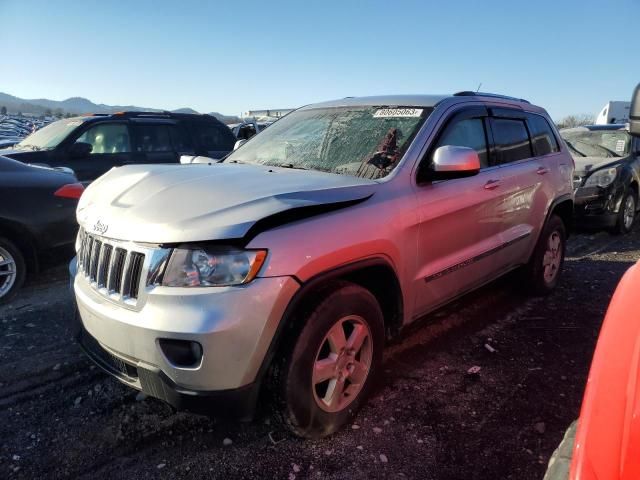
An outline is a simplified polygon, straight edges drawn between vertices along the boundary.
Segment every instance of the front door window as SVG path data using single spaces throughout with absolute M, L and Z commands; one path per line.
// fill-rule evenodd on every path
M 76 143 L 80 142 L 89 143 L 92 147 L 91 154 L 105 154 L 126 153 L 131 152 L 131 148 L 129 134 L 127 126 L 123 124 L 99 124 L 84 132 L 76 141 Z

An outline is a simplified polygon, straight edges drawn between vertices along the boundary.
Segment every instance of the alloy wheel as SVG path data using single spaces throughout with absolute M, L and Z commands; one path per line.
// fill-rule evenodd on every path
M 547 248 L 544 254 L 543 261 L 544 280 L 547 284 L 551 284 L 555 279 L 559 271 L 562 259 L 562 237 L 558 231 L 553 231 L 549 236 L 547 242 Z
M 16 280 L 17 275 L 16 262 L 12 255 L 4 248 L 0 247 L 0 298 L 6 295 L 13 286 Z
M 355 400 L 362 389 L 370 372 L 373 359 L 372 335 L 369 327 L 362 317 L 353 315 L 339 319 L 326 334 L 317 353 L 313 367 L 312 382 L 312 388 L 317 405 L 323 410 L 329 412 L 337 412 L 342 410 Z
M 628 195 L 625 202 L 623 213 L 623 220 L 624 226 L 626 230 L 630 230 L 633 225 L 635 216 L 636 204 L 635 199 L 633 195 Z

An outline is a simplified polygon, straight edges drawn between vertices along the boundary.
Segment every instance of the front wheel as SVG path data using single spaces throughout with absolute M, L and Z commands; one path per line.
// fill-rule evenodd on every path
M 371 292 L 357 285 L 345 282 L 340 282 L 314 302 L 309 313 L 298 319 L 304 324 L 289 354 L 279 360 L 276 397 L 280 415 L 286 426 L 296 435 L 307 438 L 319 438 L 332 434 L 353 418 L 370 393 L 381 364 L 384 341 L 383 315 L 378 302 Z
M 544 295 L 550 293 L 557 285 L 564 262 L 566 247 L 566 228 L 561 218 L 556 215 L 552 215 L 548 220 L 543 228 L 531 258 L 524 270 L 526 284 L 531 292 L 538 295 Z
M 631 191 L 627 191 L 624 196 L 621 203 L 616 225 L 613 230 L 613 233 L 620 234 L 626 234 L 630 232 L 634 224 L 636 215 L 637 204 L 636 195 Z

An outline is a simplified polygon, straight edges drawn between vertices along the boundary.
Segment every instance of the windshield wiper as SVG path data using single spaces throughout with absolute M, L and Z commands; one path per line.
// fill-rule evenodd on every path
M 604 146 L 597 144 L 595 146 L 603 150 L 604 150 L 616 158 L 621 157 L 621 155 L 619 155 L 615 152 Z
M 565 141 L 565 142 L 570 148 L 571 149 L 578 154 L 583 157 L 584 157 L 588 156 L 582 152 L 575 147 L 572 143 L 566 140 Z
M 575 140 L 581 143 L 590 147 L 594 147 L 604 151 L 609 154 L 613 157 L 617 158 L 621 156 L 617 154 L 617 153 L 599 144 L 592 143 L 580 140 Z
M 272 165 L 269 166 L 275 166 L 283 168 L 294 169 L 307 170 L 309 169 L 301 166 L 295 165 L 291 163 L 284 163 L 286 164 Z

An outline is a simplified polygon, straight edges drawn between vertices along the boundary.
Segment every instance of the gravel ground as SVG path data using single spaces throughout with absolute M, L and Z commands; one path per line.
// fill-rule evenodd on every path
M 357 478 L 482 479 L 542 479 L 549 458 L 570 423 L 577 417 L 585 381 L 601 321 L 614 288 L 625 270 L 640 257 L 640 231 L 622 238 L 604 233 L 572 236 L 561 287 L 550 297 L 531 299 L 518 292 L 514 276 L 508 276 L 425 319 L 385 352 L 385 379 L 353 425 L 323 441 L 301 441 L 274 427 L 266 407 L 253 423 L 240 423 L 175 412 L 159 401 L 141 397 L 93 367 L 70 337 L 72 307 L 65 264 L 54 265 L 29 284 L 11 304 L 0 308 L 0 478 Z M 467 372 L 473 366 L 480 368 L 476 375 Z

